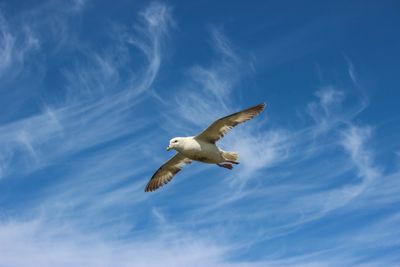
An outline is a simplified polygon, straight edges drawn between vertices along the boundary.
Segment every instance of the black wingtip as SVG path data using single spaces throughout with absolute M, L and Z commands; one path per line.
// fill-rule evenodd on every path
M 149 192 L 153 192 L 155 189 L 149 185 L 148 184 L 145 188 L 144 192 L 147 192 L 145 193 Z
M 259 104 L 258 104 L 247 109 L 255 109 L 259 111 L 260 112 L 262 112 L 266 107 L 266 103 L 264 102 Z

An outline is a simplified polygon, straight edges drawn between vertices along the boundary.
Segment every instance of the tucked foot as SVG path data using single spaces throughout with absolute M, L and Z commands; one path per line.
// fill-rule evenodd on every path
M 240 163 L 236 161 L 232 161 L 228 160 L 227 162 L 229 163 L 236 164 L 236 165 Z
M 232 170 L 233 169 L 233 165 L 229 163 L 225 163 L 223 164 L 216 164 L 220 167 L 227 168 L 227 169 Z

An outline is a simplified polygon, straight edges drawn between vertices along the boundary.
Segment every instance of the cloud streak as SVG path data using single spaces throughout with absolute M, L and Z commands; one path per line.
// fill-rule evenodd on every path
M 0 79 L 9 80 L 16 76 L 20 72 L 23 67 L 24 62 L 27 55 L 32 52 L 39 49 L 40 47 L 39 41 L 32 31 L 28 26 L 25 26 L 21 29 L 10 29 L 6 19 L 0 11 Z
M 133 27 L 128 29 L 118 24 L 111 25 L 112 38 L 99 47 L 75 38 L 52 43 L 51 51 L 69 51 L 71 64 L 63 64 L 59 74 L 65 90 L 55 101 L 45 100 L 28 115 L 7 121 L 0 125 L 0 177 L 1 195 L 0 238 L 1 264 L 5 266 L 159 266 L 161 261 L 164 266 L 340 266 L 391 265 L 399 258 L 391 251 L 398 247 L 397 212 L 385 213 L 382 208 L 398 203 L 400 194 L 399 171 L 385 172 L 378 160 L 378 152 L 373 145 L 375 127 L 355 119 L 368 107 L 364 96 L 334 85 L 321 86 L 300 112 L 305 119 L 291 127 L 285 127 L 274 121 L 269 108 L 256 120 L 237 127 L 221 141 L 223 149 L 239 151 L 242 163 L 232 172 L 208 165 L 193 164 L 177 176 L 167 188 L 163 188 L 156 194 L 144 194 L 143 190 L 148 178 L 169 155 L 160 151 L 170 135 L 192 135 L 199 132 L 215 119 L 254 104 L 252 99 L 242 95 L 239 87 L 247 74 L 246 53 L 235 47 L 223 31 L 209 26 L 209 43 L 214 52 L 213 58 L 190 66 L 184 71 L 182 80 L 173 85 L 176 91 L 168 91 L 169 101 L 162 98 L 163 92 L 156 86 L 173 28 L 178 24 L 171 7 L 160 2 L 153 2 L 139 11 Z M 24 36 L 29 51 L 40 49 L 44 42 L 39 26 L 16 34 L 1 23 L 0 55 L 10 55 L 10 63 L 4 63 L 3 73 L 17 69 L 13 62 L 18 36 Z M 71 1 L 64 23 L 87 8 L 86 1 Z M 357 90 L 363 90 L 351 63 L 347 69 L 350 81 Z M 391 250 L 372 261 L 368 257 L 368 251 L 380 251 Z M 42 11 L 53 6 L 37 10 L 45 21 L 50 20 Z M 366 222 L 366 216 L 376 216 L 375 220 Z M 394 235 L 382 233 L 382 227 Z

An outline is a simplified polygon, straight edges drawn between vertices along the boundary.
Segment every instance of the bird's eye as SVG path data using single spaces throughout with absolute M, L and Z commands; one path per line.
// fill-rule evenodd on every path
M 173 143 L 177 143 L 178 141 L 179 140 L 174 140 Z

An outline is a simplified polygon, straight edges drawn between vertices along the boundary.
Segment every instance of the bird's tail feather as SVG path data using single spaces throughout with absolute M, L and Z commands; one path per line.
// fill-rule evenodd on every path
M 224 159 L 225 160 L 229 161 L 238 162 L 239 156 L 237 152 L 227 151 L 222 151 L 222 156 Z

